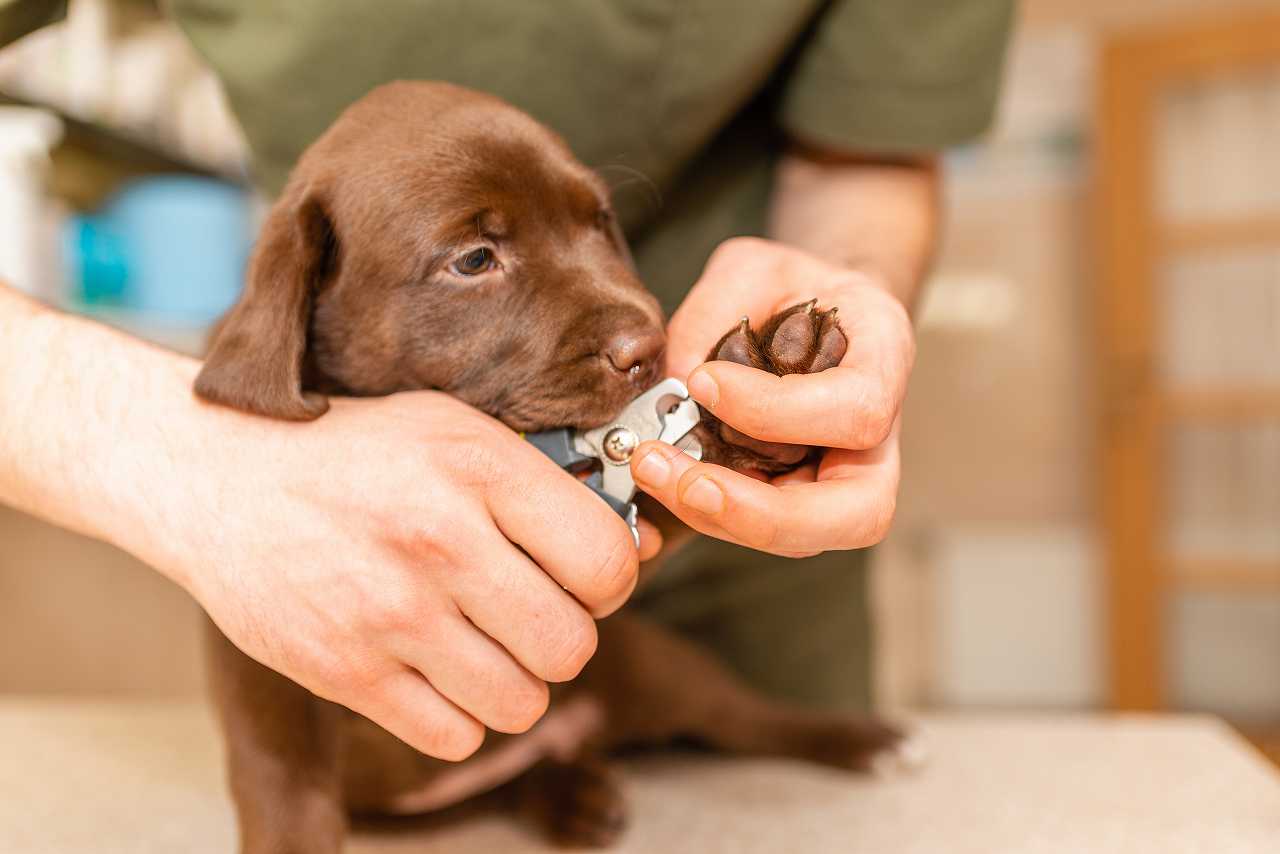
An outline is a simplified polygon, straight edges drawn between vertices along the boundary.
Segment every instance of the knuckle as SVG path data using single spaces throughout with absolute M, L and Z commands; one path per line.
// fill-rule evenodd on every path
M 495 722 L 494 728 L 502 732 L 513 734 L 526 732 L 545 714 L 549 706 L 549 689 L 541 680 L 523 680 L 508 687 L 504 694 L 505 699 L 499 722 Z
M 862 450 L 878 447 L 889 437 L 893 427 L 895 416 L 892 405 L 886 400 L 872 400 L 862 407 L 855 407 L 849 415 L 846 433 L 850 447 Z
M 563 682 L 571 680 L 578 675 L 595 653 L 598 639 L 597 632 L 594 622 L 584 614 L 579 625 L 569 628 L 555 642 L 550 652 L 544 678 L 552 682 Z
M 484 441 L 475 441 L 459 445 L 453 449 L 455 452 L 452 464 L 459 479 L 465 483 L 486 486 L 500 481 L 499 475 L 501 470 L 497 454 L 494 452 L 493 443 Z
M 389 638 L 413 635 L 420 632 L 422 626 L 434 624 L 433 616 L 431 610 L 421 597 L 411 592 L 407 592 L 402 596 L 382 603 L 371 618 L 375 623 L 374 628 L 380 636 Z
M 593 599 L 603 601 L 611 600 L 626 593 L 634 584 L 638 571 L 638 557 L 634 544 L 627 535 L 620 534 L 614 538 L 607 554 L 600 560 L 594 572 L 591 584 Z
M 881 510 L 877 517 L 877 521 L 872 533 L 876 536 L 877 543 L 883 540 L 889 535 L 896 517 L 896 494 L 890 494 L 882 505 Z
M 884 501 L 879 502 L 869 521 L 864 535 L 861 539 L 860 547 L 867 547 L 876 545 L 884 541 L 890 532 L 896 513 L 896 496 L 890 495 Z
M 430 460 L 433 468 L 454 481 L 463 483 L 482 482 L 501 467 L 503 443 L 499 425 L 486 419 L 459 417 L 445 425 L 437 426 L 430 436 L 425 436 L 421 444 L 423 457 Z
M 402 606 L 380 608 L 376 612 L 365 615 L 373 635 L 384 638 L 390 638 L 402 636 L 411 626 L 413 622 L 408 615 L 408 609 Z
M 769 246 L 769 242 L 758 237 L 740 236 L 730 238 L 720 243 L 712 253 L 709 259 L 708 267 L 717 268 L 723 267 L 737 268 L 745 264 L 756 262 L 762 250 Z
M 459 762 L 471 757 L 483 744 L 485 732 L 482 725 L 472 719 L 460 719 L 447 725 L 440 726 L 428 734 L 426 753 L 444 761 Z
M 893 413 L 886 406 L 867 420 L 865 440 L 869 448 L 877 447 L 887 440 L 891 432 L 894 421 Z
M 748 547 L 759 551 L 777 553 L 775 548 L 779 537 L 779 526 L 777 520 L 768 515 L 748 527 L 740 537 Z
M 389 512 L 380 515 L 375 521 L 376 529 L 381 541 L 398 561 L 398 566 L 403 570 L 418 566 L 446 561 L 450 557 L 449 545 L 456 536 L 457 520 L 446 518 L 449 514 Z
M 323 655 L 310 664 L 312 677 L 319 689 L 317 693 L 330 697 L 362 692 L 373 688 L 378 678 L 378 670 L 369 663 L 356 659 L 349 659 L 335 655 Z

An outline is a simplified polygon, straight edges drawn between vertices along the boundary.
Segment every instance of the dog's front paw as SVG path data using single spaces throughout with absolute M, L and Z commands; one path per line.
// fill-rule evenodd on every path
M 708 361 L 725 360 L 781 375 L 796 373 L 816 373 L 837 365 L 846 352 L 847 339 L 838 322 L 836 309 L 819 310 L 816 299 L 788 308 L 771 317 L 756 332 L 745 317 L 718 342 L 708 355 Z M 703 460 L 742 470 L 753 470 L 770 476 L 784 473 L 803 464 L 815 451 L 811 447 L 763 441 L 738 431 L 702 408 L 702 419 L 696 434 L 703 446 Z

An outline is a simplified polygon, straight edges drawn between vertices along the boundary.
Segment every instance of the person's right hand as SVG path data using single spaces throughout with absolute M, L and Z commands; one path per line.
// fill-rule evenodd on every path
M 366 716 L 424 753 L 443 759 L 461 760 L 480 747 L 486 726 L 502 732 L 523 732 L 541 716 L 549 703 L 546 682 L 571 680 L 594 653 L 597 635 L 592 617 L 604 617 L 625 602 L 637 580 L 638 554 L 626 525 L 607 505 L 504 425 L 443 394 L 417 391 L 380 399 L 332 400 L 332 411 L 310 424 L 276 422 L 198 403 L 198 451 L 172 460 L 172 489 L 150 498 L 155 524 L 127 547 L 186 585 L 225 634 L 246 653 L 312 691 Z

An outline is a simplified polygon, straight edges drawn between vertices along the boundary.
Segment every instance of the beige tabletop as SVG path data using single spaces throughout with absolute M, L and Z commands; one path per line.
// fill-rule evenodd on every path
M 644 759 L 627 763 L 627 784 L 635 811 L 620 852 L 981 852 L 1201 853 L 1280 852 L 1280 774 L 1224 725 L 1208 717 L 964 716 L 924 718 L 919 722 L 930 743 L 931 759 L 921 771 L 892 779 L 866 779 L 787 762 L 688 756 Z M 85 703 L 0 699 L 0 853 L 228 852 L 235 849 L 232 817 L 221 788 L 219 744 L 208 714 L 201 706 L 127 703 Z M 482 815 L 426 832 L 356 836 L 351 852 L 538 851 L 544 847 L 523 828 L 498 815 Z

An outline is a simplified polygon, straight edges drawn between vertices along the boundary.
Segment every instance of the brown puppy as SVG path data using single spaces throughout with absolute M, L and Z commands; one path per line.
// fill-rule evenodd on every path
M 520 430 L 598 426 L 660 378 L 665 335 L 659 305 L 635 277 L 602 181 L 575 160 L 562 140 L 523 113 L 491 97 L 440 83 L 395 83 L 379 88 L 353 106 L 305 153 L 264 226 L 241 301 L 221 323 L 195 390 L 206 399 L 271 417 L 301 420 L 323 415 L 327 394 L 380 395 L 407 389 L 442 389 Z M 322 700 L 244 655 L 211 626 L 211 674 L 228 746 L 230 780 L 246 853 L 339 851 L 350 811 L 399 814 L 431 811 L 507 783 L 520 811 L 540 821 L 555 839 L 574 844 L 608 844 L 623 828 L 626 804 L 603 758 L 619 745 L 692 737 L 723 750 L 801 758 L 850 769 L 866 769 L 878 752 L 896 746 L 898 733 L 880 723 L 792 708 L 753 694 L 701 649 L 633 616 L 619 614 L 600 623 L 598 652 L 576 681 L 554 687 L 549 713 L 525 735 L 492 735 L 473 758 L 457 765 L 424 757 L 362 717 Z M 756 334 L 745 323 L 727 334 L 711 354 L 779 373 L 820 370 L 838 361 L 846 344 L 833 315 L 808 304 L 781 313 Z M 757 442 L 706 415 L 699 431 L 709 460 L 776 473 L 797 465 L 809 449 Z

